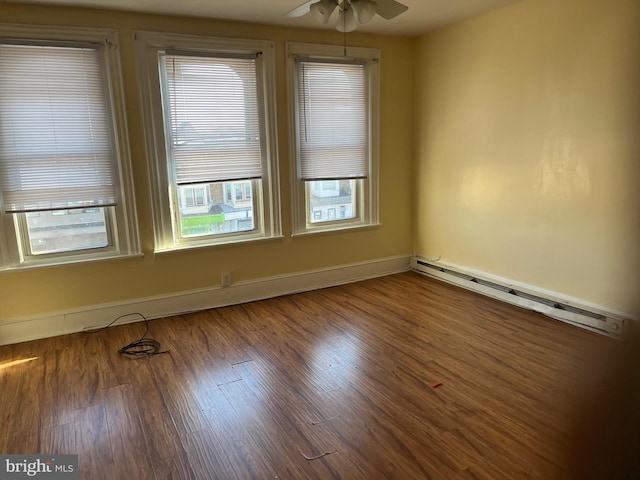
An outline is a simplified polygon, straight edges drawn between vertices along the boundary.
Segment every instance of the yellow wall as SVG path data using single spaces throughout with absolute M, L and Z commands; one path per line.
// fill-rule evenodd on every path
M 288 147 L 289 141 L 284 49 L 285 41 L 342 44 L 343 38 L 339 32 L 281 28 L 210 20 L 147 15 L 87 9 L 29 6 L 0 3 L 0 21 L 8 23 L 42 24 L 115 28 L 119 32 L 134 177 L 144 259 L 106 261 L 87 264 L 0 273 L 0 320 L 78 308 L 84 306 L 164 294 L 219 285 L 221 271 L 230 271 L 235 282 L 389 257 L 411 254 L 411 199 L 413 54 L 412 41 L 407 38 L 349 34 L 348 40 L 351 45 L 374 47 L 381 49 L 380 212 L 381 227 L 362 231 L 292 239 Z M 230 37 L 267 39 L 275 42 L 277 51 L 277 99 L 279 155 L 283 228 L 285 238 L 244 245 L 225 246 L 154 255 L 147 171 L 132 42 L 132 31 L 137 29 Z
M 527 0 L 419 38 L 416 45 L 416 159 L 414 252 L 542 288 L 635 315 L 640 311 L 640 77 L 640 2 L 636 0 Z

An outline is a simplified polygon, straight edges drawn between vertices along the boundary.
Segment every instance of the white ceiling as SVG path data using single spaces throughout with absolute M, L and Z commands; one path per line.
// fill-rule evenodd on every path
M 295 27 L 318 28 L 335 28 L 331 25 L 319 26 L 308 13 L 304 17 L 290 18 L 283 16 L 305 0 L 111 0 L 107 2 L 103 0 L 13 0 L 24 3 L 81 6 L 143 12 L 235 20 L 247 22 Z M 391 20 L 385 20 L 376 15 L 372 22 L 358 27 L 359 31 L 374 33 L 413 36 L 513 3 L 520 0 L 399 0 L 409 7 L 408 11 Z

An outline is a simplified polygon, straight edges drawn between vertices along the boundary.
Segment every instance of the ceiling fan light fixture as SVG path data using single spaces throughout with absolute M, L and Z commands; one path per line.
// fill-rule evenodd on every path
M 339 15 L 337 24 L 336 29 L 341 32 L 350 32 L 354 31 L 357 27 L 356 21 L 353 8 L 344 0 L 339 11 Z
M 312 4 L 309 8 L 311 13 L 315 20 L 321 24 L 327 24 L 331 15 L 336 8 L 337 4 L 334 0 L 321 0 L 316 3 Z
M 329 23 L 334 10 L 339 6 L 339 13 L 340 17 L 338 21 L 337 29 L 342 32 L 350 32 L 356 29 L 359 24 L 364 24 L 371 21 L 376 14 L 386 20 L 390 20 L 407 11 L 408 7 L 396 0 L 308 0 L 286 14 L 287 17 L 300 17 L 310 12 L 312 17 L 319 23 L 324 25 Z
M 358 23 L 363 24 L 367 23 L 371 21 L 375 15 L 377 10 L 377 2 L 374 0 L 352 0 L 350 2 L 355 14 L 355 17 Z

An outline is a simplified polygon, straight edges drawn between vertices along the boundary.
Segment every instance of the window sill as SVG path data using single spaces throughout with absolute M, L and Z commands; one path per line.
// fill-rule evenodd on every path
M 314 235 L 328 234 L 345 233 L 355 231 L 371 230 L 380 228 L 383 225 L 380 223 L 369 223 L 371 224 L 366 224 L 343 226 L 336 227 L 330 228 L 325 228 L 311 229 L 303 231 L 292 233 L 291 236 L 292 238 L 299 237 L 316 236 Z
M 14 272 L 31 270 L 44 268 L 88 264 L 105 261 L 129 259 L 140 259 L 144 258 L 145 253 L 139 252 L 140 253 L 126 254 L 120 254 L 109 256 L 88 258 L 66 259 L 61 259 L 46 261 L 31 261 L 23 263 L 19 265 L 12 265 L 4 267 L 0 267 L 0 274 L 6 272 Z
M 179 252 L 199 250 L 203 249 L 230 246 L 237 246 L 260 242 L 264 242 L 281 240 L 285 237 L 282 235 L 272 235 L 274 236 L 262 237 L 255 237 L 243 239 L 236 239 L 225 241 L 194 244 L 177 245 L 164 248 L 157 248 L 153 254 L 162 255 L 175 252 Z

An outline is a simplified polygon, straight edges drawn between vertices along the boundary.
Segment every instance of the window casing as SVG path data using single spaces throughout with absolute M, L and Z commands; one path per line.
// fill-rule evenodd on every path
M 101 29 L 43 27 L 0 24 L 0 109 L 4 113 L 0 119 L 0 256 L 0 270 L 85 261 L 140 254 L 128 148 L 116 31 Z
M 242 40 L 136 31 L 136 51 L 144 117 L 147 152 L 151 175 L 156 251 L 162 251 L 270 238 L 281 235 L 279 208 L 274 94 L 273 43 L 265 41 Z M 186 205 L 185 199 L 193 189 L 205 189 L 204 205 Z
M 361 48 L 349 48 L 345 57 L 343 47 L 288 43 L 287 47 L 290 117 L 292 169 L 293 235 L 378 225 L 378 139 L 379 86 L 379 53 L 377 49 Z

